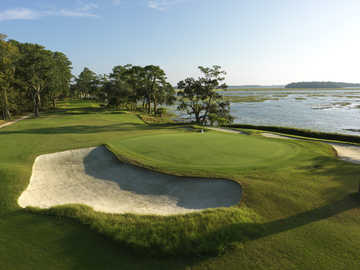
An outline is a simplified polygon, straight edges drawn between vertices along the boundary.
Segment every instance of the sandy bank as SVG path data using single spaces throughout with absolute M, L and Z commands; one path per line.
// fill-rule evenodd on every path
M 237 204 L 241 197 L 241 188 L 239 184 L 229 180 L 203 179 L 180 177 L 172 176 L 154 172 L 141 168 L 119 162 L 113 154 L 104 147 L 96 147 L 44 155 L 37 157 L 33 166 L 33 170 L 29 185 L 17 201 L 21 207 L 30 206 L 44 208 L 66 204 L 85 204 L 99 211 L 110 213 L 156 214 L 160 215 L 183 214 L 210 208 L 225 207 Z
M 228 129 L 222 128 L 210 127 L 206 127 L 206 129 L 208 129 L 221 132 L 227 133 L 240 134 L 245 134 L 246 136 L 246 133 L 238 130 Z

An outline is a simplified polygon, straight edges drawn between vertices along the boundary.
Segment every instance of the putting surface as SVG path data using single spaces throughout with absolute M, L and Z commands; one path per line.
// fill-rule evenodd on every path
M 169 168 L 181 167 L 185 169 L 199 169 L 212 171 L 216 171 L 226 168 L 247 169 L 263 167 L 275 167 L 284 165 L 297 159 L 310 151 L 305 145 L 295 141 L 282 141 L 270 140 L 260 137 L 237 134 L 227 134 L 218 132 L 175 134 L 165 134 L 150 136 L 140 136 L 111 143 L 111 147 L 120 154 L 127 153 L 141 163 L 154 166 L 158 165 Z
M 331 145 L 335 150 L 337 152 L 338 158 L 345 161 L 357 164 L 360 164 L 360 147 L 355 145 L 343 143 L 332 143 L 324 141 L 321 142 Z M 270 138 L 280 139 L 297 140 L 301 140 L 301 139 L 293 137 L 268 133 L 262 133 L 262 136 Z M 307 139 L 310 140 L 312 139 Z
M 29 186 L 20 197 L 18 202 L 21 207 L 29 206 L 42 208 L 46 208 L 66 204 L 84 204 L 94 208 L 94 210 L 109 213 L 127 213 L 164 215 L 183 214 L 210 208 L 227 207 L 237 204 L 241 197 L 241 188 L 239 184 L 229 180 L 190 178 L 173 176 L 154 172 L 118 161 L 116 157 L 104 147 L 97 147 L 61 152 L 52 154 L 42 155 L 36 158 Z

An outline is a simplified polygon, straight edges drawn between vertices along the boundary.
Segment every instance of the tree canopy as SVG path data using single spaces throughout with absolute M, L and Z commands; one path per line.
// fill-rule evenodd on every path
M 167 111 L 162 105 L 168 106 L 178 103 L 178 109 L 184 111 L 199 124 L 212 124 L 216 123 L 223 125 L 232 122 L 232 118 L 230 114 L 230 103 L 225 101 L 215 90 L 219 88 L 227 88 L 223 83 L 226 74 L 220 66 L 206 67 L 199 66 L 202 76 L 197 79 L 188 78 L 178 83 L 178 101 L 174 87 L 168 81 L 165 71 L 159 66 L 154 65 L 138 66 L 129 64 L 115 66 L 110 74 L 97 74 L 86 66 L 77 77 L 71 74 L 72 64 L 65 54 L 48 50 L 42 45 L 30 43 L 22 43 L 15 40 L 8 40 L 6 34 L 0 34 L 0 108 L 3 120 L 10 120 L 12 114 L 17 114 L 27 111 L 33 111 L 35 116 L 39 116 L 41 110 L 56 108 L 56 99 L 67 96 L 83 99 L 92 99 L 100 101 L 106 106 L 110 108 L 130 110 L 134 111 L 139 109 L 147 113 L 161 116 Z
M 212 68 L 199 66 L 202 76 L 197 79 L 192 78 L 188 78 L 178 83 L 180 102 L 178 109 L 185 112 L 199 124 L 213 124 L 216 122 L 220 125 L 232 123 L 233 119 L 230 113 L 230 103 L 224 100 L 222 95 L 217 93 L 215 89 L 227 89 L 226 85 L 221 83 L 225 80 L 226 71 L 221 70 L 220 66 L 215 65 Z
M 40 109 L 49 107 L 51 103 L 55 106 L 55 101 L 58 96 L 65 93 L 69 90 L 71 76 L 71 63 L 67 57 L 62 52 L 53 52 L 38 44 L 27 43 L 23 43 L 13 40 L 6 40 L 7 36 L 0 33 L 0 84 L 1 96 L 0 108 L 2 112 L 2 118 L 8 121 L 11 117 L 11 113 L 15 114 L 30 110 L 34 111 L 35 116 L 39 116 Z
M 98 99 L 106 102 L 108 107 L 123 108 L 134 111 L 137 108 L 138 102 L 142 103 L 142 108 L 148 113 L 158 114 L 158 105 L 172 105 L 176 101 L 175 90 L 167 80 L 165 72 L 159 66 L 149 65 L 144 67 L 138 66 L 134 66 L 129 64 L 115 66 L 110 74 L 101 76 L 97 75 L 85 67 L 84 70 L 75 81 L 74 90 L 82 93 L 80 97 Z

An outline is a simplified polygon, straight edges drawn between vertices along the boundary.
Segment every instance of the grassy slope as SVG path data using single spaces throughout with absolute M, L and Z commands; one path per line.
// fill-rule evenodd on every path
M 180 129 L 146 127 L 134 114 L 96 113 L 96 109 L 88 110 L 81 109 L 45 116 L 40 119 L 25 120 L 0 131 L 0 269 L 182 269 L 191 267 L 195 269 L 295 269 L 357 269 L 360 252 L 360 217 L 359 200 L 349 194 L 357 189 L 359 167 L 336 160 L 330 148 L 320 144 L 308 142 L 281 142 L 271 139 L 257 138 L 253 141 L 244 136 L 211 132 L 202 137 L 198 134 L 186 133 Z M 241 182 L 245 190 L 245 196 L 241 207 L 250 207 L 264 219 L 261 223 L 248 224 L 254 228 L 261 227 L 263 232 L 246 240 L 233 238 L 235 249 L 220 257 L 192 259 L 152 259 L 148 257 L 138 258 L 111 241 L 91 231 L 88 227 L 67 219 L 35 215 L 21 210 L 16 206 L 16 199 L 27 185 L 33 160 L 39 154 L 108 143 L 115 152 L 123 157 L 137 160 L 147 166 L 179 174 L 210 175 L 233 178 Z M 249 160 L 256 164 L 248 169 L 244 155 L 250 155 Z M 258 146 L 255 154 L 251 154 L 255 140 Z M 242 226 L 234 224 L 232 230 L 241 230 Z M 269 154 L 268 158 L 261 157 L 261 150 Z M 292 155 L 284 154 L 289 149 L 293 149 Z M 295 155 L 298 150 L 302 155 Z

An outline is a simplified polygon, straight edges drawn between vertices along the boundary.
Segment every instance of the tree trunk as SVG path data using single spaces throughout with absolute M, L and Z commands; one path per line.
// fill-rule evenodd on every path
M 206 111 L 205 112 L 202 121 L 203 119 L 203 123 L 207 123 L 207 118 L 209 111 L 212 99 L 212 97 L 210 97 L 208 104 L 206 108 Z
M 7 92 L 5 88 L 4 88 L 2 92 L 2 106 L 3 120 L 11 120 L 11 116 L 8 108 L 8 103 Z
M 55 96 L 52 100 L 54 110 L 56 107 L 56 100 Z
M 157 113 L 157 105 L 156 98 L 154 95 L 153 99 L 154 109 L 154 115 L 158 114 Z
M 195 112 L 196 123 L 200 124 L 201 121 L 200 120 L 199 112 Z
M 35 117 L 39 117 L 40 114 L 39 114 L 41 98 L 40 97 L 40 87 L 38 87 L 34 89 L 34 97 L 33 95 L 34 103 L 34 113 Z
M 147 98 L 147 105 L 148 107 L 147 108 L 148 114 L 151 114 L 151 100 L 149 96 Z

